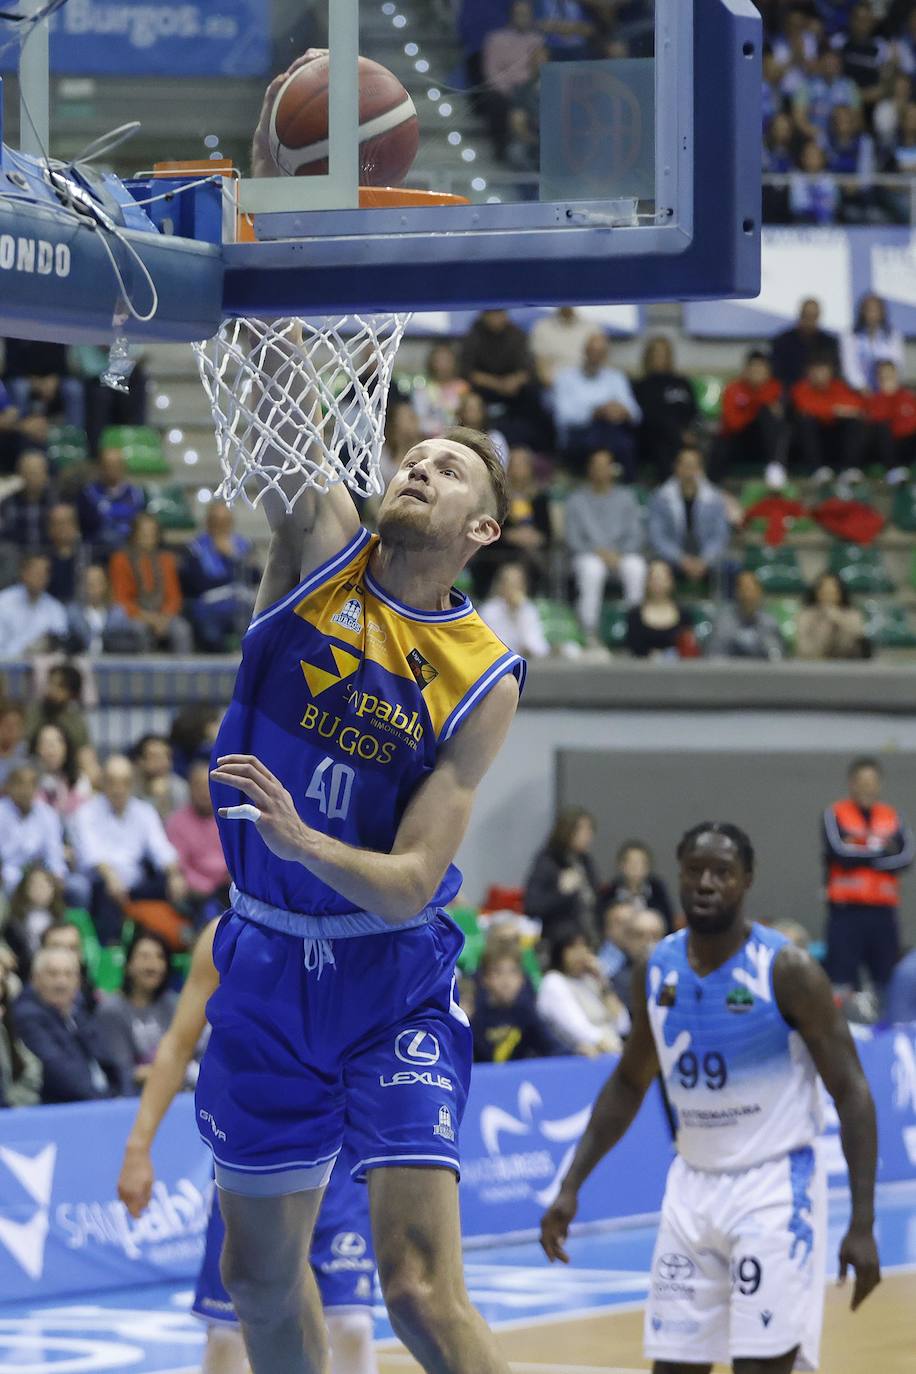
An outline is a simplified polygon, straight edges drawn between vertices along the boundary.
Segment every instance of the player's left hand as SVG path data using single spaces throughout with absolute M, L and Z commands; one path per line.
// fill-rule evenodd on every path
M 844 1284 L 850 1265 L 855 1270 L 855 1281 L 850 1310 L 855 1311 L 881 1282 L 879 1257 L 876 1243 L 871 1228 L 850 1227 L 841 1244 L 839 1254 L 839 1284 Z
M 264 764 L 254 757 L 245 755 L 232 755 L 219 758 L 215 769 L 211 771 L 212 781 L 239 789 L 260 814 L 244 817 L 252 820 L 265 843 L 279 858 L 291 861 L 302 861 L 308 851 L 308 840 L 313 833 L 299 817 L 290 794 Z M 218 814 L 223 818 L 242 819 L 233 815 L 235 807 L 221 807 Z

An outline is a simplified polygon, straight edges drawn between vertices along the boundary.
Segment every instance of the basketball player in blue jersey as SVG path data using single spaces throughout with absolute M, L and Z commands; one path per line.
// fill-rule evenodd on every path
M 216 741 L 212 787 L 233 893 L 213 943 L 220 984 L 206 1009 L 212 1030 L 197 1089 L 198 1128 L 212 1150 L 227 1233 L 221 1272 L 240 1321 L 254 1374 L 324 1374 L 325 1336 L 318 1295 L 305 1263 L 312 1226 L 344 1135 L 354 1156 L 352 1176 L 367 1183 L 379 1276 L 394 1329 L 429 1374 L 506 1374 L 508 1366 L 468 1297 L 463 1280 L 458 1203 L 458 1132 L 466 1100 L 472 1052 L 470 1027 L 455 995 L 455 967 L 463 937 L 442 909 L 458 892 L 462 878 L 453 863 L 479 783 L 497 754 L 515 715 L 525 663 L 496 638 L 452 583 L 476 551 L 498 539 L 508 503 L 502 463 L 486 435 L 457 428 L 408 452 L 379 505 L 377 537 L 364 530 L 347 489 L 303 493 L 291 510 L 274 490 L 262 498 L 272 532 L 268 558 L 233 695 Z
M 310 1260 L 320 1296 L 330 1344 L 329 1374 L 377 1374 L 373 1320 L 375 1259 L 372 1252 L 366 1190 L 353 1182 L 342 1161 L 331 1176 L 312 1241 Z M 195 946 L 190 970 L 171 1024 L 161 1042 L 143 1090 L 135 1122 L 127 1143 L 118 1186 L 119 1197 L 134 1217 L 140 1217 L 150 1202 L 154 1181 L 151 1147 L 166 1111 L 186 1080 L 187 1070 L 206 1024 L 205 1006 L 219 983 L 212 957 L 213 936 L 218 922 L 214 920 L 203 930 Z M 217 1196 L 214 1191 L 203 1256 L 191 1311 L 205 1323 L 207 1334 L 200 1374 L 247 1374 L 248 1366 L 241 1334 L 231 1302 L 218 1273 L 225 1234 Z
M 679 846 L 681 900 L 689 928 L 666 937 L 650 956 L 644 978 L 633 977 L 633 1027 L 618 1065 L 602 1092 L 555 1201 L 542 1220 L 541 1243 L 549 1259 L 569 1262 L 564 1245 L 584 1180 L 632 1123 L 651 1082 L 660 1069 L 676 1118 L 678 1155 L 669 1173 L 653 1264 L 644 1343 L 656 1374 L 707 1374 L 714 1363 L 731 1364 L 736 1374 L 780 1374 L 817 1367 L 825 1275 L 825 1182 L 814 1151 L 820 1124 L 819 1074 L 837 1107 L 852 1196 L 852 1217 L 839 1251 L 839 1277 L 855 1269 L 854 1311 L 881 1280 L 873 1231 L 876 1135 L 874 1106 L 849 1030 L 834 1003 L 829 981 L 818 964 L 776 932 L 746 919 L 742 907 L 753 877 L 754 852 L 745 833 L 730 824 L 703 823 L 687 833 Z

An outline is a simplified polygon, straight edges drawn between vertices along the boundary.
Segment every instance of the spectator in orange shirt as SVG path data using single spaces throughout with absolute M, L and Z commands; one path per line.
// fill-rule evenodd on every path
M 745 466 L 752 464 L 762 472 L 770 462 L 784 460 L 787 433 L 782 402 L 782 386 L 773 375 L 769 355 L 761 350 L 753 350 L 748 353 L 742 373 L 726 386 L 723 397 L 722 418 L 722 476 L 738 464 Z
M 127 547 L 112 554 L 109 570 L 113 600 L 124 608 L 133 621 L 141 623 L 147 631 L 150 647 L 171 649 L 174 653 L 192 653 L 192 636 L 189 624 L 181 616 L 182 598 L 175 556 L 159 547 L 161 535 L 159 524 L 154 515 L 144 512 L 135 517 Z
M 862 462 L 868 438 L 864 399 L 837 375 L 833 361 L 826 357 L 815 357 L 808 365 L 804 379 L 792 387 L 791 396 L 795 417 L 794 431 L 795 445 L 803 470 L 810 475 L 859 468 Z
M 866 413 L 874 425 L 877 438 L 877 458 L 888 467 L 907 467 L 916 462 L 916 393 L 900 385 L 898 369 L 894 362 L 887 360 L 878 364 L 876 370 L 877 391 L 865 398 Z

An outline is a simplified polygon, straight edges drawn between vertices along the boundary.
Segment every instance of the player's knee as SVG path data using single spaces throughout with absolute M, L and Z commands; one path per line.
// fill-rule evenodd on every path
M 434 1329 L 444 1333 L 451 1325 L 460 1323 L 470 1306 L 462 1287 L 456 1292 L 453 1285 L 438 1281 L 422 1264 L 414 1262 L 408 1257 L 383 1269 L 380 1263 L 380 1278 L 386 1305 L 392 1325 L 397 1333 L 428 1332 Z
M 249 1258 L 237 1252 L 228 1243 L 224 1249 L 220 1266 L 222 1280 L 240 1320 L 248 1326 L 271 1325 L 294 1306 L 299 1285 L 296 1280 L 294 1268 L 286 1273 L 271 1273 L 252 1264 Z
M 340 1314 L 328 1313 L 326 1317 L 331 1355 L 330 1374 L 376 1374 L 377 1364 L 375 1357 L 373 1317 L 370 1311 Z

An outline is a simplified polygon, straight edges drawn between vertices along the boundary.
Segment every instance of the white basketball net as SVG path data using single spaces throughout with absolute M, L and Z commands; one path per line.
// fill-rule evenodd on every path
M 240 496 L 255 507 L 268 489 L 278 491 L 289 511 L 307 488 L 326 490 L 341 481 L 364 497 L 383 491 L 380 467 L 386 408 L 394 361 L 409 315 L 372 315 L 342 315 L 323 319 L 225 320 L 215 338 L 194 347 L 204 388 L 210 400 L 223 479 L 215 495 L 230 504 Z

